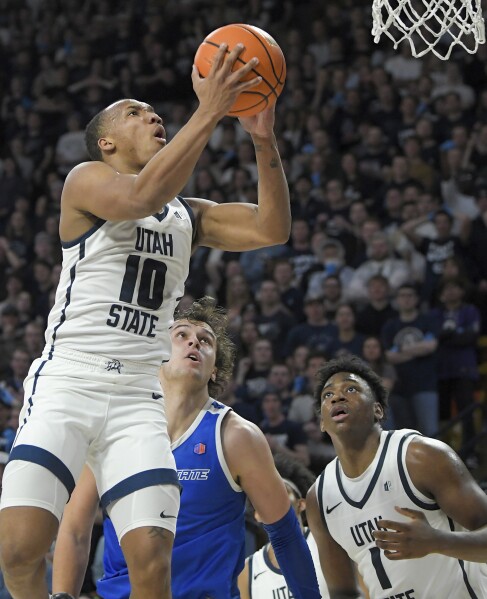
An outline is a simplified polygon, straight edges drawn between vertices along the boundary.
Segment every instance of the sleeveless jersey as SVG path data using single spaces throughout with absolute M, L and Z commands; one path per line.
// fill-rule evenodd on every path
M 272 564 L 268 553 L 270 545 L 269 543 L 263 547 L 248 558 L 249 571 L 249 595 L 251 599 L 292 599 L 293 595 L 289 590 L 285 579 L 280 569 Z M 313 562 L 317 576 L 320 592 L 322 599 L 329 599 L 329 595 L 326 583 L 323 576 L 319 560 L 318 549 L 315 541 L 309 529 L 305 529 L 304 534 L 312 556 Z
M 353 479 L 346 477 L 337 458 L 328 464 L 318 480 L 317 495 L 323 520 L 331 535 L 357 565 L 372 599 L 483 599 L 487 597 L 487 588 L 481 595 L 473 589 L 479 586 L 472 582 L 469 571 L 464 561 L 433 553 L 420 559 L 391 561 L 386 558 L 373 540 L 372 531 L 378 529 L 377 521 L 383 518 L 398 521 L 409 520 L 394 511 L 394 506 L 406 507 L 423 512 L 432 527 L 444 530 L 464 530 L 446 515 L 433 500 L 424 495 L 413 485 L 406 466 L 406 454 L 409 443 L 420 433 L 404 430 L 381 432 L 380 445 L 373 461 L 362 475 Z
M 178 197 L 169 202 L 160 213 L 141 219 L 117 222 L 99 219 L 89 231 L 74 241 L 63 244 L 63 263 L 54 305 L 49 315 L 44 352 L 51 358 L 56 347 L 101 355 L 113 360 L 128 360 L 158 365 L 169 358 L 171 347 L 168 331 L 177 303 L 184 293 L 184 283 L 188 274 L 194 228 L 194 218 L 192 210 L 184 200 Z
M 172 445 L 182 490 L 181 501 L 172 556 L 172 599 L 238 599 L 237 578 L 244 564 L 245 527 L 244 516 L 246 496 L 232 478 L 224 457 L 221 439 L 221 424 L 230 408 L 210 399 L 185 434 Z M 98 583 L 98 592 L 106 599 L 129 599 L 130 589 L 126 564 L 110 519 L 105 517 L 104 524 L 105 541 L 104 562 L 105 575 Z

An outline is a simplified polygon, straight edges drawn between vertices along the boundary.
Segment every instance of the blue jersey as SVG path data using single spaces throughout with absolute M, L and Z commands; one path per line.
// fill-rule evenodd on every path
M 244 543 L 245 525 L 244 521 L 245 495 L 233 479 L 224 458 L 221 440 L 221 425 L 230 408 L 210 399 L 185 434 L 172 445 L 180 482 L 183 488 L 172 557 L 172 589 L 173 599 L 229 599 L 238 598 L 237 577 L 244 565 Z M 98 582 L 98 592 L 106 599 L 129 599 L 130 588 L 126 564 L 110 519 L 106 517 L 104 523 L 105 542 L 104 561 L 105 576 Z

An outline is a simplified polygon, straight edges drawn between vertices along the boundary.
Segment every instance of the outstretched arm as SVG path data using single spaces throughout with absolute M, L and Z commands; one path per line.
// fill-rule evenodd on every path
M 431 439 L 421 438 L 410 443 L 406 457 L 408 469 L 413 483 L 422 493 L 435 499 L 446 515 L 468 530 L 464 531 L 451 531 L 439 530 L 431 527 L 421 511 L 396 507 L 397 512 L 409 520 L 399 522 L 387 520 L 377 523 L 387 531 L 373 531 L 377 546 L 384 550 L 386 557 L 391 560 L 418 558 L 433 553 L 437 553 L 456 558 L 474 562 L 487 562 L 487 497 L 470 474 L 458 455 L 446 444 Z
M 97 510 L 99 500 L 94 477 L 92 471 L 85 465 L 71 498 L 64 511 L 55 546 L 53 569 L 53 593 L 69 593 L 75 597 L 79 596 L 87 567 L 90 547 L 92 530 Z
M 199 106 L 188 122 L 169 143 L 155 154 L 138 174 L 119 173 L 105 163 L 99 162 L 85 163 L 75 167 L 67 177 L 62 200 L 64 205 L 82 214 L 88 213 L 103 219 L 116 221 L 141 218 L 157 212 L 180 192 L 186 184 L 217 123 L 228 111 L 239 94 L 259 83 L 258 77 L 248 81 L 241 81 L 257 64 L 252 60 L 233 73 L 232 68 L 243 48 L 238 45 L 226 56 L 227 46 L 223 45 L 217 53 L 207 78 L 201 78 L 194 66 L 192 74 L 193 86 L 199 100 Z M 150 118 L 141 111 L 132 110 L 128 105 L 126 118 Z
M 331 599 L 358 599 L 362 596 L 357 585 L 353 564 L 345 550 L 332 538 L 322 519 L 318 502 L 315 484 L 309 489 L 306 500 L 306 514 L 308 523 L 318 548 L 321 567 L 327 584 Z
M 247 495 L 253 506 L 260 516 L 273 547 L 277 559 L 290 591 L 296 599 L 319 599 L 320 593 L 311 555 L 290 502 L 284 483 L 276 470 L 270 449 L 262 432 L 255 425 L 232 413 L 225 418 L 222 434 L 224 452 L 230 471 Z
M 201 245 L 231 251 L 244 251 L 284 243 L 289 239 L 291 221 L 289 191 L 273 131 L 275 106 L 252 117 L 240 119 L 246 131 L 251 134 L 255 149 L 258 171 L 258 204 L 242 203 L 216 204 L 195 199 L 189 200 L 199 213 L 198 234 L 197 242 Z

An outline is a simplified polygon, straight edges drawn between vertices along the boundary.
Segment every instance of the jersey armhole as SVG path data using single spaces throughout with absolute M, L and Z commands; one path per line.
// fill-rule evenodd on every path
M 243 489 L 236 483 L 232 476 L 224 455 L 223 447 L 222 442 L 222 434 L 221 429 L 224 418 L 232 411 L 231 408 L 228 407 L 223 413 L 219 415 L 218 420 L 215 427 L 215 443 L 220 464 L 223 472 L 231 488 L 236 492 L 242 493 Z

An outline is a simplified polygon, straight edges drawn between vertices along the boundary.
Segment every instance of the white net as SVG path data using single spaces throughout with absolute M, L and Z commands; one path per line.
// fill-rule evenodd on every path
M 481 0 L 373 0 L 373 25 L 372 34 L 377 44 L 384 32 L 394 43 L 394 49 L 400 43 L 407 40 L 410 45 L 413 56 L 420 57 L 431 51 L 440 59 L 447 60 L 456 45 L 461 45 L 468 53 L 476 53 L 479 44 L 485 43 L 485 29 L 481 6 Z

